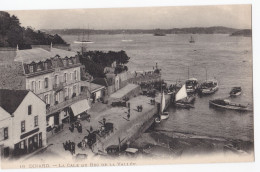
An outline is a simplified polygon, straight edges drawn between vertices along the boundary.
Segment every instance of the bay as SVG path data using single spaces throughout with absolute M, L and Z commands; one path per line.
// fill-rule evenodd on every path
M 162 130 L 172 132 L 179 132 L 234 139 L 239 139 L 247 141 L 253 141 L 254 134 L 253 129 L 253 112 L 240 112 L 214 109 L 209 107 L 208 101 L 212 99 L 228 97 L 228 94 L 232 87 L 237 86 L 242 86 L 242 95 L 231 100 L 235 102 L 253 104 L 253 100 L 252 43 L 251 37 L 232 37 L 226 34 L 194 34 L 195 43 L 188 43 L 191 35 L 187 34 L 174 34 L 163 36 L 155 36 L 148 34 L 140 34 L 122 35 L 91 35 L 90 37 L 94 44 L 87 44 L 87 50 L 112 51 L 117 51 L 124 50 L 131 58 L 128 64 L 129 70 L 151 70 L 157 62 L 162 71 L 162 76 L 164 80 L 170 84 L 180 80 L 184 82 L 188 77 L 195 77 L 201 82 L 206 79 L 206 69 L 208 79 L 216 78 L 219 82 L 219 90 L 213 95 L 201 98 L 197 96 L 194 106 L 196 107 L 190 110 L 182 109 L 169 108 L 170 116 L 168 120 L 155 127 L 155 130 Z M 80 51 L 80 44 L 72 43 L 77 39 L 78 35 L 61 35 L 70 44 L 73 51 Z M 129 41 L 121 41 L 126 38 Z

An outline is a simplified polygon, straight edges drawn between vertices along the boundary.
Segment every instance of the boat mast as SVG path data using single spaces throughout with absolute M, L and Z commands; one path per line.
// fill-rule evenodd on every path
M 89 41 L 89 23 L 88 26 L 88 37 L 87 41 Z
M 188 80 L 189 78 L 189 65 L 188 67 Z
M 206 70 L 206 82 L 207 80 L 207 68 L 205 68 Z

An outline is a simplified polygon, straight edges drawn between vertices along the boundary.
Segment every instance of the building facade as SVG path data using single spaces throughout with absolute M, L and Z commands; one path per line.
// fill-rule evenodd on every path
M 62 124 L 70 117 L 70 106 L 75 103 L 84 99 L 89 99 L 89 97 L 86 93 L 81 91 L 81 68 L 82 66 L 77 55 L 75 52 L 58 49 L 50 47 L 50 51 L 41 48 L 37 48 L 28 50 L 18 50 L 17 55 L 15 59 L 16 62 L 21 62 L 23 65 L 23 71 L 25 76 L 25 80 L 26 90 L 30 90 L 38 96 L 46 103 L 47 117 L 46 116 L 47 124 L 47 132 L 52 131 L 54 127 L 56 132 L 62 128 Z M 90 107 L 87 104 L 86 107 Z M 72 115 L 78 115 L 77 113 Z
M 46 106 L 45 102 L 32 92 L 27 90 L 12 90 L 0 89 L 0 108 L 1 116 L 0 114 L 1 132 L 1 139 L 0 143 L 1 147 L 2 157 L 17 156 L 33 152 L 38 149 L 42 147 L 46 146 Z

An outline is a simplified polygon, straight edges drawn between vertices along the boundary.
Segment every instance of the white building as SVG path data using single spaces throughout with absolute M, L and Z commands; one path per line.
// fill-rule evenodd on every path
M 32 92 L 27 90 L 14 90 L 0 89 L 0 127 L 1 133 L 0 146 L 3 153 L 1 154 L 5 157 L 8 157 L 10 154 L 15 156 L 30 153 L 46 145 L 46 106 L 45 102 Z

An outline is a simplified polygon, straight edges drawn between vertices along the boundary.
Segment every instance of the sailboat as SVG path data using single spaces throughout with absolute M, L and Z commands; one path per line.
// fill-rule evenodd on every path
M 164 92 L 162 92 L 161 101 L 161 119 L 164 120 L 169 118 L 169 113 L 164 111 L 165 109 L 166 104 L 165 101 L 165 97 Z
M 123 38 L 124 39 L 120 41 L 124 42 L 130 42 L 134 41 L 130 39 L 126 39 L 125 36 L 125 31 L 123 31 L 123 36 L 124 34 Z
M 155 122 L 158 123 L 162 122 L 161 121 L 161 120 L 165 120 L 169 118 L 169 112 L 165 112 L 165 110 L 164 112 L 166 104 L 165 101 L 165 97 L 164 92 L 162 92 L 161 97 L 161 107 L 160 108 L 159 117 L 155 118 Z
M 191 35 L 189 42 L 190 43 L 195 43 L 195 41 L 193 37 Z
M 195 107 L 191 104 L 193 104 L 195 100 L 195 96 L 191 95 L 192 96 L 188 96 L 186 88 L 186 84 L 185 83 L 182 87 L 177 93 L 175 97 L 175 105 L 176 107 L 185 108 L 193 108 Z
M 206 80 L 202 83 L 200 85 L 198 89 L 198 92 L 200 96 L 205 95 L 209 95 L 215 93 L 218 89 L 218 81 L 214 79 L 215 80 L 208 80 L 207 77 L 207 68 L 206 71 Z
M 74 41 L 74 43 L 79 44 L 88 44 L 95 43 L 89 39 L 89 27 L 88 29 L 88 36 L 86 41 L 85 38 L 85 33 L 83 30 L 83 35 L 81 40 L 80 41 L 79 37 L 78 35 L 78 40 L 76 41 Z
M 192 94 L 196 92 L 198 87 L 198 80 L 195 78 L 189 78 L 189 66 L 188 69 L 188 80 L 185 81 L 186 87 L 186 91 L 188 94 Z

